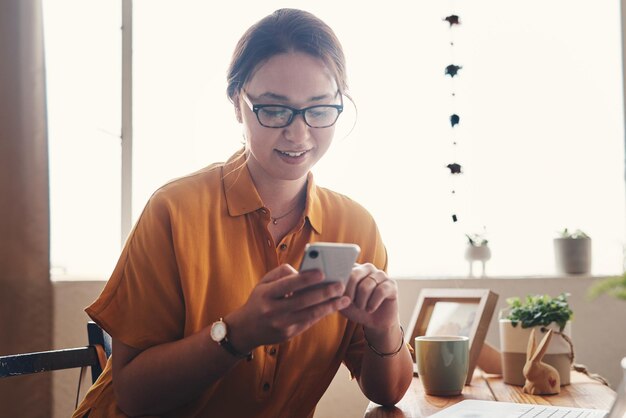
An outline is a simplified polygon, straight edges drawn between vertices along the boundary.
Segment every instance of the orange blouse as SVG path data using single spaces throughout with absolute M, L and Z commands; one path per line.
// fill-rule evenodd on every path
M 268 271 L 284 263 L 299 266 L 306 243 L 318 241 L 357 243 L 361 248 L 359 263 L 371 262 L 381 269 L 387 268 L 387 254 L 374 220 L 365 209 L 347 197 L 315 185 L 311 173 L 308 178 L 306 207 L 302 218 L 294 229 L 279 243 L 274 242 L 268 230 L 270 214 L 258 195 L 246 165 L 244 154 L 240 150 L 226 163 L 214 164 L 191 175 L 172 181 L 156 191 L 150 199 L 127 241 L 113 274 L 98 299 L 86 309 L 87 314 L 112 336 L 127 345 L 141 349 L 186 337 L 195 333 L 244 304 L 253 288 Z M 362 328 L 336 313 L 325 318 L 303 333 L 281 344 L 257 347 L 252 362 L 241 361 L 195 400 L 164 415 L 170 417 L 312 417 L 316 405 L 343 361 L 355 377 L 359 375 L 365 345 Z M 112 383 L 111 358 L 104 371 L 85 397 L 74 417 L 121 417 L 127 416 L 117 408 Z

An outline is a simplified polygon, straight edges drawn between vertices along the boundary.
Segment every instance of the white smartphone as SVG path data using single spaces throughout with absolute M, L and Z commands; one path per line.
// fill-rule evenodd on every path
M 352 269 L 360 252 L 360 247 L 354 244 L 317 242 L 307 244 L 305 250 L 302 262 L 299 271 L 304 271 L 317 269 L 322 271 L 325 276 L 325 282 L 332 281 L 339 281 L 346 284 L 349 278 Z

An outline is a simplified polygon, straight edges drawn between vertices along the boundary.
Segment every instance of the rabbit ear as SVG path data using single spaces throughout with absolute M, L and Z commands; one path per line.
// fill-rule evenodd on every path
M 552 329 L 550 329 L 542 339 L 537 348 L 536 352 L 534 353 L 531 361 L 533 362 L 537 362 L 541 360 L 546 352 L 549 346 L 549 343 L 551 339 L 552 335 Z
M 534 327 L 531 331 L 527 346 L 527 353 L 526 360 L 529 361 L 533 356 L 533 352 L 534 354 L 536 346 L 535 339 L 535 329 Z

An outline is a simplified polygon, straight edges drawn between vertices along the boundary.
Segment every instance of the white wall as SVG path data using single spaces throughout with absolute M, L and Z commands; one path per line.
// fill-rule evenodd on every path
M 104 285 L 105 281 L 53 281 L 54 326 L 53 339 L 53 348 L 58 349 L 84 346 L 88 344 L 86 323 L 89 319 L 83 309 L 98 297 Z M 53 372 L 52 393 L 54 402 L 52 410 L 54 418 L 66 418 L 72 415 L 75 403 L 79 377 L 79 370 L 72 369 Z M 80 393 L 81 400 L 89 387 L 91 382 L 91 371 L 87 370 Z
M 505 307 L 507 297 L 546 293 L 554 296 L 562 292 L 571 293 L 570 304 L 574 312 L 573 329 L 573 339 L 576 357 L 575 362 L 585 364 L 591 372 L 602 374 L 615 387 L 621 378 L 621 373 L 618 367 L 619 360 L 626 355 L 626 302 L 606 297 L 591 301 L 586 299 L 587 290 L 593 282 L 593 278 L 583 277 L 551 278 L 483 279 L 446 279 L 428 280 L 420 279 L 399 281 L 400 297 L 400 319 L 406 329 L 421 288 L 488 288 L 499 295 L 498 305 L 486 339 L 494 346 L 499 347 L 499 338 L 496 319 L 498 310 Z M 54 323 L 55 348 L 79 346 L 87 344 L 86 325 L 87 318 L 83 310 L 99 293 L 104 285 L 103 281 L 56 281 L 54 285 L 55 316 Z M 318 406 L 315 418 L 361 417 L 368 403 L 360 392 L 356 383 L 348 380 L 348 371 L 342 367 Z M 55 374 L 53 382 L 53 394 L 55 401 L 54 418 L 68 417 L 73 409 L 78 379 L 78 372 L 68 371 Z M 90 381 L 90 375 L 84 381 Z

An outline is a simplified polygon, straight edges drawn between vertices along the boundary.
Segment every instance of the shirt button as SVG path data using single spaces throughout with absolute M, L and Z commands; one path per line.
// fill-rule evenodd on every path
M 275 355 L 277 351 L 275 347 L 273 347 L 269 350 L 269 354 L 272 356 L 274 356 Z
M 265 382 L 263 386 L 263 391 L 269 391 L 270 387 L 270 384 L 267 382 Z
M 287 249 L 287 245 L 283 243 L 283 244 L 280 245 L 280 250 L 285 250 Z

